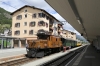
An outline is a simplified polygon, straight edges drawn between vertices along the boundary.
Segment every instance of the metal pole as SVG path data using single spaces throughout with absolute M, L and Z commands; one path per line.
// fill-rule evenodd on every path
M 3 42 L 4 44 L 3 40 L 4 40 L 2 37 L 1 45 L 1 49 L 3 49 Z

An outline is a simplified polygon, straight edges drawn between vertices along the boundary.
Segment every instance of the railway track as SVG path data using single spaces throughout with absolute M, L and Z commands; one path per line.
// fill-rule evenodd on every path
M 79 53 L 85 50 L 82 50 L 86 47 L 83 47 L 77 50 L 73 51 L 70 52 L 70 53 L 58 58 L 48 62 L 41 65 L 38 66 L 64 66 L 72 59 Z
M 25 63 L 32 62 L 30 61 L 34 61 L 38 58 L 28 58 L 24 55 L 20 56 L 19 56 L 7 58 L 0 59 L 1 63 L 0 61 L 0 66 L 20 66 Z
M 28 58 L 24 55 L 18 55 L 20 56 L 15 56 L 6 58 L 0 59 L 0 66 L 20 66 L 27 63 L 34 61 L 38 59 L 42 59 L 40 58 Z M 67 61 L 67 64 L 70 60 L 71 59 L 84 49 L 84 47 L 77 50 L 73 51 L 72 51 L 68 54 L 64 56 L 60 57 L 49 62 L 45 63 L 41 65 L 38 66 L 62 66 L 63 65 L 64 66 L 66 63 Z M 46 55 L 45 57 L 47 57 Z M 65 60 L 66 62 L 64 62 Z

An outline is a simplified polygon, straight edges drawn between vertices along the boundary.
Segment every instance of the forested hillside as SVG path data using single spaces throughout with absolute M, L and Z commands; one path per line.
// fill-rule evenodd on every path
M 10 24 L 11 26 L 11 17 L 10 12 L 8 12 L 2 8 L 0 8 L 0 24 Z
M 11 17 L 10 12 L 7 11 L 0 7 L 0 33 L 4 33 L 3 32 L 6 28 L 10 29 L 11 27 L 12 21 Z

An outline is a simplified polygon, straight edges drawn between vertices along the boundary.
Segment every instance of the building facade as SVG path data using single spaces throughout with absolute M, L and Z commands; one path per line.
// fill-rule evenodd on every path
M 60 23 L 57 19 L 44 10 L 42 9 L 41 9 L 31 6 L 26 5 L 21 8 L 12 13 L 11 12 L 12 18 L 12 37 L 25 38 L 27 39 L 25 40 L 33 40 L 37 39 L 37 38 L 36 34 L 39 29 L 43 29 L 50 32 L 52 36 L 53 35 L 58 35 L 58 23 Z M 18 43 L 22 43 L 24 42 L 20 42 Z
M 72 39 L 72 40 L 76 40 L 76 33 L 66 30 L 62 30 L 62 37 Z

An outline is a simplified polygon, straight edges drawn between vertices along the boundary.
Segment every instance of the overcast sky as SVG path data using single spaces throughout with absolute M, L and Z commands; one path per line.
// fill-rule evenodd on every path
M 1 7 L 10 12 L 12 12 L 18 9 L 19 8 L 20 8 L 25 5 L 29 5 L 33 6 L 46 10 L 48 12 L 60 21 L 67 21 L 61 17 L 54 9 L 45 2 L 45 0 L 0 0 L 0 7 Z M 63 28 L 64 26 L 64 29 L 77 33 L 79 36 L 79 34 L 71 25 L 66 22 L 66 24 L 65 22 Z

